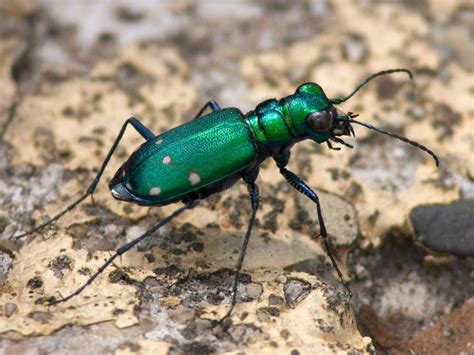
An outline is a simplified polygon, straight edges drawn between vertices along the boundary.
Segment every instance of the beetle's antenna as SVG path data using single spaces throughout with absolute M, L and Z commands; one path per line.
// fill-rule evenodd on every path
M 422 145 L 403 136 L 390 132 L 384 130 L 367 123 L 355 120 L 352 117 L 348 116 L 346 122 L 358 124 L 370 129 L 374 130 L 378 132 L 398 139 L 404 142 L 414 146 L 424 151 L 430 155 L 431 155 L 435 162 L 437 167 L 439 167 L 439 160 L 437 156 L 434 152 L 423 145 Z
M 371 75 L 354 89 L 350 94 L 344 97 L 331 99 L 329 101 L 333 104 L 339 104 L 348 100 L 349 99 L 358 91 L 370 81 L 375 78 L 379 76 L 400 72 L 404 72 L 408 74 L 411 80 L 413 77 L 412 72 L 407 69 L 401 68 L 396 68 L 398 69 L 393 69 L 381 71 Z

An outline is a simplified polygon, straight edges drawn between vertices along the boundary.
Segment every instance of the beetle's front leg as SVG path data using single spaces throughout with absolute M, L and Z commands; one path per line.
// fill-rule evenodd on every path
M 277 164 L 280 168 L 280 172 L 287 181 L 293 187 L 299 192 L 303 194 L 310 199 L 316 204 L 317 213 L 320 226 L 320 233 L 323 239 L 324 245 L 328 256 L 342 283 L 346 289 L 350 297 L 352 296 L 352 292 L 349 286 L 337 264 L 333 251 L 329 242 L 329 237 L 326 229 L 318 196 L 304 181 L 295 174 L 285 168 L 282 161 L 276 158 Z
M 328 139 L 326 142 L 327 144 L 329 149 L 338 151 L 342 149 L 338 147 L 334 147 Z
M 131 117 L 126 120 L 122 127 L 113 144 L 94 179 L 87 189 L 85 193 L 73 202 L 63 210 L 47 221 L 35 227 L 29 231 L 16 236 L 13 238 L 18 239 L 31 234 L 40 230 L 61 218 L 63 215 L 72 210 L 90 195 L 92 195 L 103 174 L 104 171 L 124 134 L 129 123 L 135 128 L 138 133 L 148 141 L 154 139 L 155 135 L 135 117 Z

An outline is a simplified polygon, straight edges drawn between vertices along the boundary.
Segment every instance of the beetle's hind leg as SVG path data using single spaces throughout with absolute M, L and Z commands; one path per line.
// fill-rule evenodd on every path
M 210 100 L 202 107 L 194 117 L 193 119 L 196 119 L 200 117 L 206 109 L 209 106 L 212 111 L 213 112 L 218 111 L 221 109 L 217 102 L 213 100 Z
M 310 199 L 316 204 L 318 218 L 320 226 L 320 235 L 322 236 L 327 255 L 331 261 L 333 267 L 336 271 L 343 285 L 347 291 L 350 298 L 352 296 L 352 292 L 349 286 L 337 264 L 332 248 L 329 242 L 329 238 L 327 232 L 324 222 L 321 208 L 318 196 L 304 181 L 295 174 L 288 170 L 284 167 L 280 167 L 280 172 L 292 187 L 293 187 L 299 192 L 303 194 Z
M 176 210 L 137 238 L 126 244 L 117 249 L 115 253 L 105 261 L 93 275 L 80 287 L 75 291 L 67 296 L 58 300 L 54 300 L 50 301 L 48 305 L 54 305 L 65 302 L 78 295 L 100 275 L 118 256 L 122 255 L 131 249 L 139 243 L 146 238 L 150 236 L 164 225 L 170 222 L 176 217 L 181 214 L 186 210 L 194 207 L 199 201 L 191 201 L 184 204 L 185 205 Z
M 259 192 L 258 187 L 255 183 L 253 178 L 253 181 L 247 181 L 248 187 L 251 203 L 252 209 L 252 213 L 250 217 L 246 233 L 244 239 L 239 258 L 235 267 L 235 273 L 232 288 L 232 295 L 231 304 L 230 308 L 223 318 L 218 322 L 221 323 L 231 315 L 234 308 L 237 302 L 237 291 L 238 287 L 239 277 L 245 257 L 249 241 L 251 234 L 255 221 L 256 215 L 259 205 Z
M 78 198 L 63 210 L 47 221 L 35 227 L 29 231 L 13 237 L 13 238 L 18 239 L 34 233 L 48 226 L 59 219 L 67 213 L 76 207 L 89 196 L 92 196 L 94 191 L 102 176 L 104 171 L 124 134 L 128 124 L 131 124 L 140 135 L 148 141 L 154 139 L 155 135 L 135 117 L 131 117 L 125 121 L 111 148 L 101 166 L 97 174 L 88 188 L 85 193 Z

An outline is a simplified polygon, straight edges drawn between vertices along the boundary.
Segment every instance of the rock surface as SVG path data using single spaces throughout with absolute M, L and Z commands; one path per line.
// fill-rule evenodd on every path
M 458 352 L 473 351 L 461 334 L 472 334 L 473 259 L 431 255 L 411 242 L 410 211 L 423 211 L 424 205 L 443 205 L 474 197 L 472 54 L 468 36 L 474 10 L 470 1 L 373 2 L 369 1 L 273 1 L 211 2 L 163 1 L 151 6 L 149 2 L 77 2 L 20 0 L 0 2 L 0 286 L 0 347 L 8 353 L 90 353 L 138 354 L 269 353 L 284 354 L 351 353 L 425 349 L 434 333 L 442 350 L 454 341 Z M 263 99 L 286 96 L 304 81 L 317 81 L 331 98 L 346 94 L 370 73 L 393 67 L 407 67 L 416 74 L 413 83 L 401 74 L 378 79 L 339 108 L 360 113 L 360 119 L 414 139 L 432 149 L 440 156 L 441 166 L 438 170 L 427 155 L 401 142 L 356 126 L 355 150 L 334 151 L 307 141 L 294 146 L 289 167 L 319 192 L 326 223 L 342 270 L 351 277 L 355 297 L 349 302 L 319 242 L 314 206 L 289 188 L 272 162 L 265 162 L 258 181 L 263 201 L 241 277 L 237 305 L 230 323 L 214 326 L 229 308 L 233 270 L 251 209 L 242 183 L 205 201 L 114 262 L 84 293 L 64 305 L 46 307 L 48 298 L 68 295 L 89 277 L 114 249 L 136 237 L 177 207 L 144 208 L 114 201 L 105 185 L 119 165 L 142 141 L 136 134 L 127 132 L 94 196 L 95 205 L 88 200 L 48 230 L 16 242 L 12 238 L 58 212 L 88 187 L 126 117 L 135 116 L 156 133 L 190 120 L 203 103 L 214 98 L 222 107 L 236 106 L 247 112 Z M 439 337 L 441 329 L 458 321 L 454 336 Z M 423 240 L 445 241 L 437 232 L 427 228 Z

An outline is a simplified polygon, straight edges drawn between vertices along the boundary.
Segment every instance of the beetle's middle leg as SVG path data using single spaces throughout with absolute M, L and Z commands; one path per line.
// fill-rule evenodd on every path
M 196 119 L 200 117 L 206 109 L 209 106 L 212 111 L 213 112 L 218 111 L 221 109 L 217 102 L 213 100 L 210 100 L 202 107 L 194 117 L 193 119 Z
M 251 180 L 245 179 L 248 185 L 248 189 L 250 197 L 252 209 L 252 213 L 250 218 L 239 257 L 239 258 L 235 267 L 235 273 L 233 282 L 232 291 L 231 307 L 225 315 L 219 322 L 220 323 L 226 319 L 230 316 L 237 302 L 237 293 L 239 277 L 241 271 L 249 241 L 254 224 L 256 216 L 257 211 L 259 206 L 259 192 L 258 187 L 255 183 L 256 176 L 255 174 L 255 178 Z
M 121 129 L 100 168 L 97 174 L 88 188 L 85 193 L 73 202 L 63 210 L 47 221 L 35 227 L 29 231 L 16 236 L 13 238 L 18 239 L 36 232 L 56 221 L 68 212 L 72 210 L 90 195 L 92 195 L 103 174 L 104 171 L 124 134 L 129 123 L 131 124 L 140 135 L 148 141 L 154 139 L 155 135 L 135 117 L 131 117 L 126 120 Z

